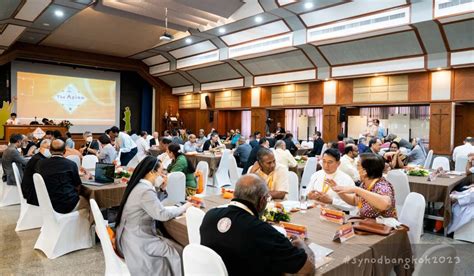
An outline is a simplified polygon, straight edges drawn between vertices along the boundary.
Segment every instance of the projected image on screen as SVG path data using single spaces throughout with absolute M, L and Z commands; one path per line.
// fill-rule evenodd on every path
M 116 116 L 116 81 L 74 77 L 55 75 L 24 72 L 17 72 L 17 113 L 20 120 L 26 122 L 33 121 L 36 116 L 40 120 L 44 117 L 54 121 L 67 120 L 71 121 L 75 125 L 114 125 Z

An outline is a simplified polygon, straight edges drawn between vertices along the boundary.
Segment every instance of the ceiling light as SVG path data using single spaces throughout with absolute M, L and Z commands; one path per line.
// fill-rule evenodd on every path
M 48 23 L 44 23 L 41 25 L 46 26 L 50 26 L 50 24 Z
M 220 27 L 218 30 L 220 34 L 224 34 L 226 31 L 227 30 L 223 27 Z
M 254 20 L 255 20 L 256 23 L 261 23 L 263 20 L 264 19 L 260 16 L 256 16 Z
M 306 9 L 310 9 L 314 7 L 312 6 L 314 6 L 312 2 L 307 2 L 304 4 L 304 8 Z
M 330 79 L 326 78 L 325 77 L 325 81 L 328 81 Z
M 188 45 L 189 44 L 192 42 L 192 39 L 190 38 L 186 38 L 185 41 Z
M 380 75 L 377 73 L 373 75 L 376 76 L 376 77 Z
M 443 69 L 440 67 L 438 67 L 437 70 L 440 71 Z
M 64 12 L 61 10 L 55 10 L 54 15 L 55 13 L 55 16 L 59 17 L 63 17 L 64 16 Z

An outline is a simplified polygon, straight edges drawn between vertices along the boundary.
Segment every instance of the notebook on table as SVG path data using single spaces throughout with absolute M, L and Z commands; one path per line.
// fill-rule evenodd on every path
M 100 186 L 114 183 L 115 166 L 114 164 L 102 163 L 96 163 L 94 178 L 94 180 L 89 180 L 83 181 L 83 184 L 98 186 Z

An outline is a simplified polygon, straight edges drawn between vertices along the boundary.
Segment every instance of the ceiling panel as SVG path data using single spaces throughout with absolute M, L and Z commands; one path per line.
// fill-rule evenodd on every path
M 263 25 L 231 34 L 220 37 L 229 45 L 233 45 L 261 38 L 283 33 L 290 31 L 287 25 L 281 20 L 275 22 Z
M 219 65 L 211 66 L 209 67 L 190 70 L 186 71 L 188 73 L 193 77 L 200 82 L 211 82 L 224 80 L 231 79 L 241 78 L 242 76 L 234 69 L 228 64 L 221 64 Z
M 0 34 L 0 45 L 3 46 L 10 46 L 21 34 L 26 28 L 26 27 L 9 24 L 4 30 L 2 34 Z
M 32 43 L 36 44 L 38 43 L 46 37 L 49 34 L 45 33 L 30 31 L 28 28 L 21 36 L 21 37 L 19 40 L 19 41 L 28 43 Z
M 155 25 L 143 23 L 126 18 L 124 18 L 99 12 L 89 7 L 71 18 L 57 29 L 46 39 L 42 43 L 42 45 L 59 47 L 119 56 L 130 56 L 143 51 L 154 47 L 159 41 L 159 37 L 165 29 Z
M 22 1 L 23 0 L 1 0 L 0 16 L 0 20 L 6 19 L 10 18 L 14 11 L 15 11 Z
M 163 75 L 165 76 L 160 76 L 159 78 L 170 86 L 173 87 L 177 87 L 181 86 L 192 85 L 192 83 L 190 82 L 180 74 L 178 73 L 172 73 L 174 74 Z
M 143 60 L 143 62 L 150 66 L 166 62 L 169 61 L 166 58 L 161 55 L 156 55 L 151 57 L 150 57 Z
M 349 42 L 320 46 L 319 48 L 332 65 L 336 65 L 366 61 L 383 59 L 413 55 L 424 54 L 413 31 L 399 33 L 386 35 Z
M 205 41 L 188 46 L 168 52 L 176 58 L 181 58 L 208 51 L 213 50 L 218 48 L 213 44 L 213 43 L 208 40 L 206 41 Z
M 34 21 L 31 27 L 39 29 L 43 29 L 51 31 L 55 30 L 57 28 L 79 12 L 80 11 L 73 8 L 52 4 Z M 56 10 L 61 10 L 64 14 L 64 16 L 60 18 L 54 15 Z
M 285 8 L 293 12 L 298 14 L 306 12 L 310 12 L 311 10 L 322 9 L 323 9 L 328 6 L 335 5 L 335 4 L 347 2 L 348 1 L 342 0 L 320 0 L 316 1 L 292 1 L 296 3 L 285 6 Z M 307 7 L 306 3 L 309 3 L 307 2 L 312 2 L 312 7 L 306 8 Z M 282 5 L 281 2 L 280 5 Z
M 474 20 L 466 20 L 468 21 L 463 21 L 455 23 L 447 24 L 443 26 L 445 32 L 449 43 L 450 49 L 453 50 L 468 48 L 474 48 Z
M 251 74 L 256 75 L 261 75 L 274 73 L 279 72 L 283 72 L 301 70 L 315 67 L 308 59 L 301 50 L 297 50 L 288 52 L 251 59 L 245 60 L 240 61 L 248 70 Z
M 36 0 L 34 1 L 26 1 L 25 3 L 20 10 L 15 16 L 15 19 L 23 20 L 28 21 L 32 21 L 36 19 L 41 13 L 51 2 L 51 0 Z

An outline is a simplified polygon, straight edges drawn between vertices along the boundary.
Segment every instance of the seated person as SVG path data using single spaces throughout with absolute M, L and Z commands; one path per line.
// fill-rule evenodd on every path
M 6 125 L 17 125 L 19 124 L 19 120 L 17 119 L 17 115 L 16 113 L 12 113 L 11 112 L 10 117 L 6 122 Z
M 367 138 L 365 137 L 360 137 L 358 140 L 358 145 L 357 143 L 359 153 L 363 153 L 366 152 L 366 151 L 368 147 L 366 143 L 367 143 Z
M 89 209 L 89 203 L 87 199 L 79 195 L 79 193 L 82 183 L 79 175 L 79 171 L 76 163 L 63 157 L 66 147 L 65 142 L 60 139 L 57 139 L 52 141 L 50 146 L 51 158 L 49 158 L 38 161 L 38 171 L 43 178 L 54 210 L 59 213 L 66 214 L 81 209 Z
M 297 166 L 297 162 L 296 160 L 291 153 L 287 150 L 286 149 L 286 145 L 284 141 L 280 140 L 278 140 L 275 145 L 275 149 L 274 153 L 277 164 L 279 164 L 287 168 L 287 169 L 291 167 L 292 168 Z
M 251 174 L 243 176 L 237 181 L 233 199 L 227 207 L 221 208 L 213 208 L 206 213 L 200 228 L 201 238 L 201 244 L 214 250 L 223 260 L 229 275 L 282 275 L 286 273 L 311 275 L 315 274 L 314 254 L 299 237 L 293 236 L 290 240 L 280 233 L 273 227 L 260 219 L 265 209 L 269 197 L 267 185 L 260 177 Z
M 23 135 L 19 134 L 12 134 L 9 140 L 10 144 L 8 146 L 4 151 L 1 159 L 3 171 L 3 181 L 12 186 L 16 185 L 15 177 L 14 176 L 12 164 L 16 162 L 20 175 L 20 180 L 23 175 L 23 169 L 27 162 L 27 160 L 20 154 L 19 149 L 21 149 L 23 139 Z
M 466 174 L 468 175 L 472 175 L 470 174 L 474 173 L 474 153 L 470 153 L 469 155 L 468 153 L 468 161 L 466 165 Z
M 95 139 L 94 141 L 93 136 L 91 132 L 89 131 L 85 131 L 87 132 L 84 132 L 83 136 L 85 143 L 79 150 L 82 154 L 84 156 L 91 154 L 93 155 L 97 154 L 97 153 L 99 149 L 99 144 Z
M 358 163 L 358 171 L 362 182 L 360 187 L 344 186 L 335 185 L 332 190 L 338 193 L 341 199 L 353 206 L 358 206 L 360 216 L 368 218 L 375 218 L 379 216 L 386 217 L 397 217 L 395 206 L 395 198 L 393 185 L 382 176 L 385 165 L 383 157 L 377 154 L 369 153 L 364 153 L 360 155 L 360 159 Z M 334 182 L 332 179 L 330 182 Z
M 66 147 L 69 148 L 74 149 L 75 147 L 75 143 L 73 139 L 72 138 L 72 134 L 70 132 L 66 132 L 66 136 L 67 138 L 65 142 L 66 142 Z
M 298 148 L 294 142 L 293 139 L 293 134 L 289 133 L 287 133 L 285 137 L 284 141 L 286 145 L 286 149 L 289 150 L 292 155 L 295 155 L 298 149 Z
M 137 166 L 127 185 L 116 219 L 116 244 L 117 250 L 125 259 L 126 264 L 132 275 L 183 275 L 181 260 L 182 247 L 171 240 L 165 238 L 157 228 L 156 221 L 167 221 L 183 214 L 192 204 L 187 203 L 180 207 L 174 208 L 165 208 L 160 201 L 165 198 L 166 183 L 161 184 L 160 178 L 162 171 L 161 163 L 154 157 L 150 156 L 146 156 Z M 160 188 L 158 194 L 156 188 Z M 155 187 L 155 185 L 162 185 L 159 187 Z
M 237 161 L 238 159 L 238 166 L 242 168 L 243 168 L 248 161 L 252 148 L 249 144 L 247 144 L 244 137 L 240 136 L 238 144 L 239 144 L 235 150 L 233 154 L 236 158 Z
M 222 146 L 220 142 L 219 136 L 217 132 L 213 132 L 210 137 L 210 139 L 205 142 L 203 146 L 203 151 L 207 151 L 221 148 Z
M 338 185 L 346 187 L 355 187 L 355 184 L 351 177 L 340 170 L 338 168 L 340 164 L 340 155 L 338 149 L 331 149 L 326 150 L 323 154 L 322 159 L 322 170 L 317 171 L 312 175 L 309 183 L 306 189 L 308 198 L 314 200 L 327 204 L 330 204 L 344 211 L 353 211 L 355 208 L 344 201 L 339 196 L 332 188 Z
M 167 152 L 169 144 L 171 144 L 171 140 L 167 138 L 162 138 L 159 144 L 159 148 L 161 152 L 161 154 L 157 157 L 158 159 L 162 164 L 165 169 L 168 167 L 171 162 L 172 161 Z
M 344 139 L 344 135 L 345 134 L 341 133 L 339 135 L 338 133 L 337 139 L 338 137 L 338 141 L 337 143 L 338 149 L 341 155 L 344 154 L 344 150 L 346 143 L 345 145 Z
M 169 144 L 167 153 L 172 161 L 170 165 L 169 165 L 167 169 L 168 173 L 175 172 L 183 172 L 186 178 L 186 196 L 191 196 L 196 194 L 197 186 L 196 179 L 194 173 L 195 173 L 195 169 L 191 161 L 188 160 L 184 154 L 180 152 L 180 148 L 179 144 L 173 143 Z
M 320 131 L 316 131 L 313 137 L 314 141 L 313 142 L 313 148 L 309 154 L 308 153 L 308 157 L 313 157 L 321 155 L 321 153 L 324 143 L 323 139 L 321 137 L 321 133 Z
M 110 138 L 105 134 L 103 134 L 99 137 L 98 141 L 99 141 L 101 145 L 101 149 L 99 151 L 97 155 L 98 158 L 101 163 L 107 163 L 111 164 L 115 161 L 117 156 L 117 152 L 115 148 L 112 146 Z
M 157 132 L 153 132 L 152 137 L 154 138 L 150 139 L 149 143 L 150 147 L 158 146 L 159 144 L 159 133 Z
M 200 151 L 201 151 L 201 147 L 198 145 L 196 136 L 194 134 L 190 134 L 188 137 L 189 140 L 184 144 L 184 152 L 185 154 L 190 153 L 196 153 Z
M 235 148 L 241 136 L 240 131 L 239 129 L 236 129 L 234 134 L 231 139 L 231 142 L 232 148 Z
M 253 148 L 259 145 L 259 143 L 261 136 L 261 132 L 259 131 L 255 131 L 252 137 L 250 138 L 252 138 L 249 143 L 252 147 Z
M 276 163 L 274 155 L 272 151 L 267 148 L 262 147 L 257 154 L 257 160 L 251 168 L 250 173 L 254 173 L 258 175 L 263 178 L 267 185 L 270 194 L 273 199 L 284 199 L 289 190 L 288 169 L 281 165 Z
M 258 140 L 257 146 L 253 147 L 251 151 L 248 159 L 247 162 L 244 167 L 243 170 L 242 174 L 246 174 L 249 168 L 254 165 L 254 164 L 257 160 L 257 154 L 259 150 L 263 147 L 268 149 L 269 147 L 269 142 L 266 138 L 262 138 Z
M 368 147 L 365 152 L 369 153 L 380 154 L 381 147 L 382 143 L 380 139 L 378 138 L 371 138 L 369 141 Z
M 388 163 L 391 169 L 399 169 L 404 167 L 405 166 L 404 162 L 406 158 L 407 157 L 400 152 L 400 147 L 398 143 L 394 141 L 392 141 L 391 143 L 390 141 L 389 151 L 384 154 L 384 158 L 386 162 L 387 163 Z
M 39 161 L 51 157 L 50 148 L 51 141 L 45 138 L 40 145 L 39 151 L 37 154 L 33 155 L 26 165 L 21 185 L 23 196 L 26 200 L 28 204 L 39 206 L 39 205 L 33 180 L 33 175 L 38 172 L 38 165 Z
M 146 139 L 147 139 L 148 134 L 146 131 L 142 131 L 141 130 L 140 135 L 135 141 L 137 148 L 137 153 L 136 155 L 138 159 L 138 162 L 140 162 L 144 157 L 148 155 L 148 152 L 150 148 L 149 143 Z
M 355 144 L 347 144 L 345 148 L 345 154 L 341 157 L 340 161 L 341 163 L 338 168 L 340 170 L 350 176 L 356 184 L 361 181 L 357 170 L 357 162 L 356 158 L 357 158 L 359 153 L 358 148 Z
M 32 133 L 28 133 L 24 138 L 23 140 L 22 147 L 22 152 L 23 156 L 32 156 L 34 155 L 36 148 L 37 150 L 36 144 L 34 141 L 35 139 Z
M 410 142 L 411 142 L 413 148 L 412 149 L 407 155 L 407 161 L 409 166 L 423 166 L 427 155 L 424 146 L 419 138 L 411 138 Z

